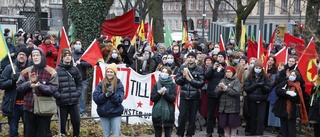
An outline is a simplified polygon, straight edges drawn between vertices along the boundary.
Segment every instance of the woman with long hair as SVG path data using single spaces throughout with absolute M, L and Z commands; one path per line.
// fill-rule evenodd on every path
M 173 79 L 171 76 L 172 72 L 170 68 L 168 67 L 162 67 L 160 76 L 158 80 L 154 85 L 151 92 L 151 101 L 155 103 L 152 109 L 152 118 L 153 124 L 155 131 L 155 137 L 161 137 L 163 128 L 164 128 L 165 133 L 165 137 L 171 137 L 173 125 L 174 125 L 175 117 L 175 108 L 174 104 L 176 97 L 176 85 L 173 81 Z
M 120 53 L 117 48 L 112 48 L 110 51 L 110 52 L 107 57 L 106 62 L 106 63 L 110 64 L 113 63 L 118 64 L 122 64 L 122 58 Z
M 98 85 L 95 89 L 93 93 L 93 99 L 94 101 L 97 105 L 97 112 L 100 117 L 100 120 L 104 137 L 110 137 L 111 133 L 115 136 L 120 137 L 121 135 L 120 126 L 121 128 L 121 116 L 123 112 L 124 108 L 122 104 L 122 102 L 124 98 L 124 87 L 121 81 L 116 77 L 117 71 L 117 67 L 115 63 L 114 63 L 107 65 L 105 72 L 105 76 L 104 78 Z

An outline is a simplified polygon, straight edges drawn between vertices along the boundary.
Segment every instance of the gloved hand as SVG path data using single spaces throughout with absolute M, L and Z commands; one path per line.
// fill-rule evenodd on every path
M 261 82 L 259 83 L 257 83 L 257 87 L 262 87 L 263 85 L 263 83 Z
M 17 74 L 13 74 L 12 72 L 11 76 L 11 80 L 16 81 L 17 81 L 20 75 L 20 72 L 15 73 Z
M 52 50 L 48 50 L 46 53 L 46 56 L 48 56 L 52 55 Z
M 292 97 L 295 97 L 297 94 L 293 91 L 286 91 L 286 94 Z
M 109 86 L 107 89 L 106 97 L 108 98 L 112 96 L 113 94 L 114 96 L 114 90 L 112 86 Z

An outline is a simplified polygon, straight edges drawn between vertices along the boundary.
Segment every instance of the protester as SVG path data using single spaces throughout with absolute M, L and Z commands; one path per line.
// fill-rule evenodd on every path
M 26 46 L 25 42 L 24 44 L 24 39 L 22 37 L 18 37 L 16 40 L 15 50 L 18 51 L 22 48 L 25 48 Z
M 54 92 L 54 96 L 56 99 L 57 106 L 59 106 L 58 115 L 59 113 L 60 129 L 60 133 L 64 135 L 66 135 L 66 124 L 68 117 L 68 113 L 70 116 L 72 125 L 73 133 L 72 137 L 79 137 L 80 129 L 80 117 L 78 103 L 79 105 L 79 100 L 81 95 L 82 81 L 81 74 L 78 69 L 77 67 L 73 66 L 72 58 L 72 54 L 70 50 L 67 48 L 62 50 L 61 56 L 61 60 L 58 65 L 59 66 L 55 69 L 58 75 L 59 83 L 59 90 Z
M 227 66 L 225 69 L 225 76 L 219 83 L 216 87 L 214 92 L 220 96 L 219 109 L 219 125 L 224 129 L 224 133 L 226 137 L 232 136 L 230 137 L 235 137 L 237 133 L 237 129 L 240 125 L 240 115 L 239 117 L 240 109 L 240 97 L 242 86 L 242 85 L 236 76 L 236 72 L 235 68 L 231 66 Z
M 12 69 L 11 64 L 7 65 L 1 75 L 0 80 L 0 89 L 5 90 L 4 95 L 2 100 L 2 104 L 1 108 L 3 116 L 8 116 L 8 122 L 10 130 L 9 133 L 10 133 L 10 137 L 17 137 L 18 135 L 19 122 L 20 118 L 24 121 L 23 114 L 23 103 L 24 105 L 23 97 L 24 95 L 17 90 L 16 82 L 18 79 L 22 70 L 30 66 L 30 62 L 28 61 L 29 51 L 27 48 L 21 48 L 19 52 L 18 50 L 17 60 L 12 64 L 15 71 L 15 74 Z
M 18 50 L 17 51 L 15 47 L 12 43 L 12 39 L 11 37 L 7 37 L 6 39 L 7 47 L 10 53 L 10 58 L 11 56 L 12 62 L 16 57 L 17 53 L 16 53 Z M 7 55 L 2 61 L 1 59 L 1 70 L 4 70 L 6 66 L 10 63 L 9 58 Z
M 140 57 L 134 57 L 135 61 L 137 61 L 137 63 L 135 62 L 133 62 L 132 67 L 132 69 L 137 70 L 137 73 L 144 75 L 149 74 L 154 72 L 156 67 L 156 63 L 153 57 L 153 53 L 150 46 L 149 46 L 145 48 L 143 54 L 142 58 Z
M 175 117 L 175 107 L 174 103 L 176 98 L 176 85 L 173 81 L 173 79 L 171 76 L 172 72 L 170 68 L 168 67 L 164 67 L 161 69 L 161 73 L 159 78 L 157 82 L 153 87 L 151 92 L 151 96 L 150 98 L 153 103 L 154 101 L 154 104 L 152 110 L 152 118 L 153 124 L 155 131 L 155 137 L 161 137 L 163 128 L 165 133 L 165 137 L 171 137 L 173 125 L 174 125 Z
M 161 63 L 162 61 L 163 54 L 164 55 L 168 54 L 166 53 L 164 43 L 158 43 L 157 45 L 157 49 L 154 56 L 157 64 Z
M 312 91 L 312 96 L 313 100 L 312 100 L 308 115 L 309 121 L 309 122 L 313 127 L 314 137 L 319 137 L 320 135 L 320 130 L 317 129 L 320 129 L 320 98 L 320 92 L 319 88 L 320 82 L 320 77 L 319 73 L 320 71 L 318 68 L 318 76 L 315 82 L 315 86 Z
M 41 42 L 43 43 L 39 45 L 39 48 L 43 50 L 41 51 L 43 51 L 45 56 L 46 56 L 46 59 L 47 65 L 53 68 L 55 67 L 55 64 L 54 59 L 57 57 L 58 53 L 57 49 L 56 48 L 51 42 L 50 35 L 46 35 L 44 38 L 43 42 Z
M 296 70 L 292 70 L 289 75 L 288 80 L 283 82 L 277 86 L 276 91 L 277 97 L 278 97 L 276 102 L 272 110 L 276 116 L 280 118 L 281 128 L 280 126 L 281 135 L 284 137 L 295 137 L 297 136 L 296 129 L 296 118 L 299 117 L 298 113 L 300 114 L 300 118 L 302 122 L 302 123 L 306 123 L 308 121 L 308 117 L 306 111 L 302 90 L 300 86 L 300 82 L 298 81 L 298 77 L 301 77 L 299 72 Z
M 4 31 L 4 33 L 3 34 L 6 39 L 8 37 L 10 33 L 10 29 L 9 28 L 5 28 Z M 13 37 L 13 36 L 12 35 L 12 37 Z
M 131 42 L 129 37 L 125 37 L 124 40 L 123 39 L 125 49 L 124 49 L 127 53 L 127 55 L 129 60 L 129 64 L 130 66 L 133 62 L 133 56 L 135 53 L 135 48 L 137 48 L 133 45 L 131 45 Z
M 43 37 L 40 33 L 39 35 L 35 37 L 34 43 L 37 47 L 42 43 Z
M 174 60 L 174 56 L 172 54 L 168 54 L 167 57 L 167 64 L 169 68 L 170 66 L 171 71 L 172 69 L 173 75 L 176 75 L 179 69 L 176 65 L 175 61 Z
M 31 40 L 33 39 L 32 34 L 27 32 L 23 34 L 24 42 L 26 44 Z
M 85 61 L 80 59 L 84 52 L 84 49 L 82 48 L 82 44 L 80 40 L 76 40 L 75 43 L 76 43 L 74 47 L 75 48 L 73 54 L 72 52 L 72 56 L 75 62 L 74 65 L 77 67 L 81 74 L 82 78 L 82 88 L 80 100 L 79 104 L 79 108 L 80 114 L 85 115 L 86 113 L 86 98 L 88 94 L 87 91 L 87 70 L 88 68 L 92 68 L 91 64 Z
M 254 69 L 251 70 L 248 76 L 245 81 L 244 86 L 243 86 L 246 93 L 247 93 L 249 113 L 250 113 L 250 135 L 263 135 L 264 123 L 265 116 L 266 112 L 267 99 L 268 95 L 271 90 L 271 83 L 269 79 L 263 69 L 262 62 L 259 58 L 258 60 L 256 60 L 254 65 Z
M 110 53 L 107 58 L 106 61 L 106 63 L 110 64 L 113 63 L 118 64 L 122 64 L 123 62 L 122 63 L 122 58 L 117 48 L 112 48 L 110 51 Z
M 176 83 L 181 86 L 180 95 L 180 111 L 178 119 L 178 124 L 177 135 L 180 137 L 180 136 L 184 136 L 185 128 L 186 123 L 188 122 L 188 126 L 186 136 L 189 137 L 193 136 L 195 133 L 195 126 L 196 116 L 198 104 L 200 97 L 200 93 L 198 89 L 202 88 L 204 84 L 203 69 L 199 66 L 197 66 L 195 62 L 196 56 L 194 52 L 192 52 L 187 55 L 187 63 L 186 65 L 182 65 L 179 70 L 176 77 Z
M 156 71 L 161 71 L 163 67 L 164 67 L 168 66 L 167 61 L 167 55 L 163 55 L 162 58 L 162 62 L 158 64 L 157 62 L 158 65 L 156 69 Z
M 117 47 L 118 50 L 121 56 L 122 60 L 122 62 L 126 64 L 128 66 L 132 65 L 130 63 L 130 61 L 128 55 L 128 53 L 124 45 L 125 44 L 119 44 Z
M 37 96 L 52 96 L 54 92 L 58 90 L 58 77 L 56 71 L 52 68 L 46 64 L 46 60 L 43 53 L 41 49 L 35 49 L 31 52 L 32 60 L 34 65 L 23 70 L 17 82 L 17 89 L 20 93 L 24 95 L 24 105 L 23 109 L 24 111 L 24 115 L 25 137 L 46 137 L 50 129 L 51 116 L 42 116 L 34 114 L 33 94 L 33 90 Z
M 95 89 L 93 93 L 93 99 L 94 101 L 97 105 L 97 112 L 100 117 L 100 120 L 104 137 L 110 137 L 111 135 L 120 137 L 121 135 L 120 126 L 121 128 L 121 114 L 123 113 L 124 107 L 122 106 L 122 102 L 124 98 L 124 87 L 120 80 L 116 77 L 117 72 L 117 68 L 116 64 L 112 63 L 107 66 L 105 72 L 105 76 L 104 78 L 98 85 Z
M 176 66 L 179 67 L 183 64 L 183 57 L 181 53 L 179 45 L 174 45 L 172 50 L 173 50 L 172 54 L 174 57 L 174 61 Z
M 235 37 L 231 36 L 233 37 L 230 37 L 227 44 L 225 45 L 230 46 L 232 46 L 232 49 L 237 51 L 239 48 L 236 42 Z

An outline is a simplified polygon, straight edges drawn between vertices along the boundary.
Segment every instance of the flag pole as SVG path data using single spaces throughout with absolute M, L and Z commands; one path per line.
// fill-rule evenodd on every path
M 12 67 L 13 74 L 16 74 L 16 72 L 14 68 L 12 60 L 10 55 L 10 51 L 6 54 L 8 54 L 8 56 L 10 63 L 11 69 Z

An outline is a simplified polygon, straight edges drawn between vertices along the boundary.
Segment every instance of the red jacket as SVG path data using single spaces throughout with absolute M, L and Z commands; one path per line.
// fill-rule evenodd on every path
M 41 43 L 38 48 L 41 48 L 43 50 L 44 54 L 46 57 L 46 59 L 47 65 L 53 68 L 55 68 L 54 59 L 57 57 L 58 53 L 58 52 L 55 46 L 52 44 L 47 45 L 43 43 Z M 46 55 L 47 51 L 48 51 L 51 50 L 52 52 L 52 54 L 48 56 Z

